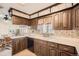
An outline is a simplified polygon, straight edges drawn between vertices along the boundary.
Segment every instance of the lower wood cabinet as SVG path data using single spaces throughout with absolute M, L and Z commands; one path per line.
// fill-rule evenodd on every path
M 36 39 L 38 40 L 34 40 L 34 51 L 36 55 L 41 56 L 48 56 L 48 49 L 47 42 L 45 41 L 40 40 Z
M 77 54 L 76 48 L 72 46 L 65 45 L 61 44 L 59 44 L 58 48 L 59 46 L 59 55 L 62 56 L 76 56 Z
M 48 56 L 48 46 L 46 41 L 41 41 L 40 44 L 40 52 L 41 56 Z
M 37 39 L 35 39 L 34 42 L 34 53 L 39 56 L 76 56 L 77 54 L 76 48 L 72 46 L 65 45 L 57 43 L 45 41 Z
M 73 56 L 76 55 L 65 51 L 60 50 L 62 51 L 59 51 L 59 56 Z
M 17 38 L 12 40 L 12 55 L 13 55 L 27 48 L 27 38 L 25 37 L 21 37 L 23 38 Z
M 49 56 L 58 56 L 58 49 L 54 48 L 50 48 L 49 51 Z
M 12 40 L 12 55 L 13 55 L 27 48 L 28 50 L 29 44 L 27 44 L 32 42 L 27 41 L 31 39 L 32 40 L 33 39 L 34 40 L 33 43 L 34 43 L 32 47 L 33 49 L 34 47 L 34 51 L 33 52 L 38 56 L 76 56 L 78 54 L 75 47 L 67 45 L 57 43 L 53 42 L 51 42 L 43 40 L 31 38 L 21 37 L 23 38 L 17 38 Z M 31 46 L 30 45 L 30 47 L 31 47 Z M 29 50 L 30 50 L 30 49 L 29 48 Z
M 49 51 L 48 49 L 49 53 L 49 56 L 58 56 L 58 44 L 53 42 L 48 42 L 48 47 Z
M 34 41 L 34 53 L 38 56 L 40 56 L 40 48 L 39 41 L 38 43 L 35 39 Z

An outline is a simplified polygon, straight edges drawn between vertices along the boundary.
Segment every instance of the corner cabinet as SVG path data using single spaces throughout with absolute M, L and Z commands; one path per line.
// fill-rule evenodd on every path
M 12 23 L 16 25 L 29 25 L 29 20 L 26 18 L 25 18 L 18 16 L 14 16 L 13 14 L 12 19 Z
M 18 38 L 12 39 L 12 55 L 13 55 L 27 48 L 27 38 L 25 37 L 21 37 L 23 38 Z

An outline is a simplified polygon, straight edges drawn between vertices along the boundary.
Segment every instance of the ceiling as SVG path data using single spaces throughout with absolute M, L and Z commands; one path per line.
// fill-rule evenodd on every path
M 56 3 L 0 3 L 0 8 L 1 6 L 0 11 L 0 15 L 1 13 L 4 14 L 8 14 L 9 7 L 10 9 L 11 7 L 24 12 L 30 14 L 31 14 L 42 9 L 54 4 Z

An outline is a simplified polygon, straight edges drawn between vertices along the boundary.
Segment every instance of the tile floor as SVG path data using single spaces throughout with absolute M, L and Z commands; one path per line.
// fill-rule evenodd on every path
M 24 50 L 14 55 L 15 56 L 37 56 L 35 54 L 27 49 Z
M 34 53 L 27 49 L 24 50 L 14 55 L 13 56 L 36 56 Z M 12 48 L 11 50 L 11 46 L 9 49 L 4 49 L 0 50 L 0 56 L 12 56 Z

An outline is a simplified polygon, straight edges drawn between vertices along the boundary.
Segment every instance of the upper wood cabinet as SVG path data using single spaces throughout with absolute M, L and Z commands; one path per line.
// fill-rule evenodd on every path
M 59 14 L 58 13 L 54 15 L 54 29 L 58 29 L 59 27 Z
M 28 19 L 16 16 L 12 16 L 12 20 L 13 24 L 20 25 L 29 25 L 29 20 Z
M 63 23 L 62 19 L 61 18 L 61 11 L 60 13 L 52 14 L 52 22 L 51 20 L 52 24 L 54 30 L 58 30 L 62 29 Z
M 73 23 L 73 29 L 79 30 L 79 5 L 75 7 L 74 7 L 72 11 L 72 15 Z
M 44 22 L 44 18 L 38 18 L 38 24 L 43 24 Z
M 37 21 L 39 20 L 36 19 L 32 19 L 34 20 L 29 20 L 31 21 L 31 25 L 35 25 L 33 26 L 37 25 Z
M 34 20 L 30 20 L 30 27 L 31 25 L 33 29 L 36 29 L 37 28 L 38 20 L 39 19 L 32 19 Z
M 71 23 L 72 25 L 71 17 L 71 10 L 66 10 L 68 11 L 65 11 L 61 13 L 62 15 L 61 16 L 63 27 L 62 29 L 69 30 L 73 29 L 72 28 L 72 27 Z
M 45 24 L 46 25 L 46 24 L 52 24 L 52 29 L 54 29 L 54 30 L 71 30 L 72 29 L 72 21 L 71 21 L 71 10 L 62 11 L 54 14 L 56 14 L 48 15 L 48 16 L 44 16 L 44 17 L 38 18 L 36 20 L 34 19 L 32 22 L 32 23 L 34 23 L 35 25 L 44 25 Z M 36 20 L 38 20 L 36 21 Z M 32 25 L 33 26 L 33 24 Z M 35 20 L 35 21 L 34 21 Z M 36 24 L 37 23 L 37 24 Z
M 52 29 L 54 29 L 54 30 L 72 30 L 72 29 L 77 29 L 78 30 L 79 29 L 79 5 L 77 4 L 77 5 L 74 5 L 75 7 L 72 8 L 69 8 L 72 7 L 72 4 L 65 4 L 63 5 L 63 4 L 58 5 L 61 6 L 61 7 L 57 7 L 59 9 L 60 8 L 60 9 L 65 9 L 66 10 L 58 11 L 56 13 L 53 13 L 50 15 L 37 18 L 37 22 L 35 21 L 34 22 L 38 23 L 34 25 L 52 24 Z M 51 12 L 55 12 L 53 11 L 53 6 Z M 67 10 L 66 8 L 68 8 Z M 64 6 L 62 7 L 62 6 Z
M 44 18 L 44 24 L 51 23 L 52 16 L 50 15 L 45 17 Z
M 63 11 L 58 13 L 52 14 L 52 21 L 51 21 L 54 29 L 57 30 L 66 30 L 70 29 L 68 30 L 72 29 L 71 26 L 71 10 L 66 10 L 68 11 Z

